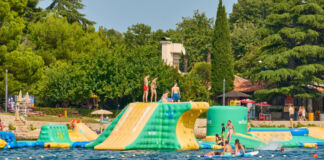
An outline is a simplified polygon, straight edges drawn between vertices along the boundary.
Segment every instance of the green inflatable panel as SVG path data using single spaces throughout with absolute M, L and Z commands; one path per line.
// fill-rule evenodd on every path
M 211 106 L 207 112 L 207 136 L 214 136 L 217 134 L 221 135 L 221 131 L 222 129 L 221 125 L 223 122 L 225 127 L 226 127 L 227 121 L 230 120 L 234 126 L 236 134 L 237 133 L 246 134 L 247 132 L 248 114 L 248 110 L 246 107 L 236 106 Z M 227 133 L 227 128 L 226 131 Z
M 229 143 L 233 145 L 235 144 L 235 140 L 238 139 L 239 139 L 240 143 L 244 145 L 247 148 L 251 148 L 253 149 L 265 146 L 266 144 L 264 142 L 260 141 L 254 139 L 239 135 L 233 135 L 231 138 L 231 143 Z
M 171 103 L 169 104 L 160 104 L 154 112 L 136 140 L 131 144 L 125 147 L 126 150 L 133 149 L 168 149 L 172 150 L 177 149 L 181 149 L 181 145 L 178 141 L 176 134 L 176 128 L 179 118 L 187 111 L 191 109 L 191 103 Z M 194 140 L 198 143 L 196 139 Z
M 118 115 L 111 123 L 104 131 L 104 132 L 100 134 L 100 135 L 95 141 L 90 143 L 86 145 L 86 148 L 93 148 L 97 145 L 105 141 L 109 136 L 114 128 L 117 124 L 119 120 L 127 109 L 129 105 L 127 106 L 123 109 L 121 113 L 118 114 Z
M 41 128 L 40 135 L 37 141 L 38 142 L 43 142 L 48 143 L 46 142 L 64 143 L 68 143 L 72 144 L 72 142 L 70 139 L 67 126 L 65 125 L 43 125 Z

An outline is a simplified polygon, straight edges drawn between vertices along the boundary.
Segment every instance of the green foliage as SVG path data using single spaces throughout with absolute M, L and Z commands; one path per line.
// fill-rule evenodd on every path
M 17 129 L 16 128 L 12 123 L 9 123 L 8 128 L 10 130 L 12 131 Z
M 33 44 L 37 54 L 41 56 L 44 60 L 46 65 L 48 65 L 58 60 L 66 60 L 70 63 L 73 58 L 76 58 L 79 54 L 84 53 L 89 53 L 94 52 L 102 48 L 108 47 L 109 41 L 99 36 L 97 32 L 95 32 L 93 27 L 89 26 L 87 31 L 84 31 L 81 26 L 77 23 L 70 24 L 65 18 L 60 18 L 54 15 L 49 15 L 45 19 L 34 24 L 31 24 L 29 28 L 29 38 Z
M 324 43 L 323 39 L 324 33 L 322 32 L 324 25 L 324 18 L 314 18 L 317 17 L 324 17 L 323 7 L 322 9 L 317 1 L 305 1 L 305 3 L 298 1 L 281 1 L 275 3 L 272 14 L 267 17 L 267 25 L 261 30 L 263 31 L 267 30 L 267 32 L 263 32 L 264 45 L 260 54 L 255 57 L 262 63 L 256 65 L 251 69 L 250 76 L 252 79 L 260 81 L 261 80 L 269 83 L 269 88 L 255 92 L 255 95 L 260 98 L 268 99 L 274 96 L 283 95 L 291 95 L 295 97 L 311 98 L 316 96 L 320 93 L 314 88 L 319 86 L 322 82 L 324 71 L 324 49 L 322 45 Z
M 211 71 L 211 64 L 207 62 L 198 62 L 196 63 L 195 63 L 192 69 L 189 74 L 191 75 L 194 74 L 198 75 L 203 81 L 204 83 L 202 84 L 207 85 L 208 85 L 209 81 L 210 83 Z
M 207 61 L 208 52 L 210 52 L 213 28 L 213 20 L 212 18 L 208 18 L 205 13 L 201 13 L 200 14 L 198 10 L 196 10 L 195 9 L 193 17 L 183 17 L 181 22 L 177 24 L 177 28 L 175 32 L 174 33 L 170 33 L 171 38 L 175 41 L 181 43 L 185 46 L 188 62 L 187 62 L 189 66 L 188 67 L 187 71 L 190 71 L 195 63 L 198 62 Z M 180 68 L 181 69 L 185 71 L 186 71 L 181 64 Z M 184 56 L 181 62 L 181 63 L 185 63 L 184 60 Z
M 35 107 L 35 111 L 40 111 L 42 112 L 46 115 L 54 115 L 56 116 L 60 114 L 64 114 L 64 110 L 65 110 L 64 108 L 60 108 L 44 107 Z M 76 111 L 80 114 L 78 115 L 85 116 L 91 116 L 91 112 L 94 111 L 89 109 L 83 108 L 67 108 L 68 114 L 68 116 L 70 116 L 69 113 L 71 111 Z
M 231 43 L 229 26 L 228 21 L 226 15 L 225 7 L 223 5 L 221 0 L 219 4 L 217 12 L 217 16 L 214 31 L 212 47 L 212 54 L 211 58 L 212 58 L 211 62 L 212 66 L 211 71 L 212 90 L 213 96 L 217 95 L 221 93 L 223 89 L 223 79 L 227 80 L 226 81 L 226 91 L 228 91 L 232 90 L 233 86 L 234 76 L 234 65 L 232 52 L 231 47 Z
M 84 8 L 84 6 L 81 2 L 83 1 L 81 0 L 53 0 L 53 1 L 47 8 L 47 10 L 49 10 L 53 11 L 59 15 L 63 17 L 66 17 L 69 23 L 77 22 L 84 25 L 92 25 L 96 23 L 85 18 L 85 15 L 79 12 L 78 10 L 80 10 Z
M 30 124 L 28 127 L 28 129 L 32 131 L 36 129 L 33 125 L 34 124 Z

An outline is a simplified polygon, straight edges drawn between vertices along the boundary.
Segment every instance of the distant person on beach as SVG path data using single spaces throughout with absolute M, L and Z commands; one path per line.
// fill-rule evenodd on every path
M 227 132 L 225 140 L 228 140 L 229 144 L 231 142 L 231 138 L 234 133 L 235 135 L 235 130 L 234 125 L 230 122 L 232 121 L 228 120 L 226 128 L 228 128 L 228 132 Z
M 148 78 L 151 76 L 148 74 L 147 74 L 144 79 L 144 83 L 143 92 L 144 90 L 143 97 L 143 102 L 148 102 L 147 98 L 148 99 L 149 82 Z
M 180 94 L 180 90 L 177 83 L 176 82 L 172 88 L 172 94 L 171 92 L 172 97 L 171 97 L 173 100 L 173 102 L 180 102 L 181 95 Z
M 245 150 L 244 146 L 239 142 L 239 139 L 236 139 L 235 142 L 235 154 L 237 155 L 241 154 L 241 150 L 242 150 L 244 155 L 246 153 Z
M 225 155 L 231 155 L 233 151 L 232 146 L 231 148 L 231 144 L 230 146 L 228 139 L 227 141 L 226 139 L 224 149 L 222 154 Z
M 293 106 L 291 104 L 289 107 L 289 112 L 290 124 L 291 128 L 294 128 L 293 123 L 295 110 Z
M 169 90 L 167 89 L 163 95 L 162 94 L 161 101 L 163 103 L 167 103 L 168 102 L 168 98 Z
M 304 106 L 302 106 L 302 117 L 303 121 L 306 121 L 306 110 Z
M 157 100 L 157 90 L 156 92 L 157 86 L 157 81 L 158 77 L 154 77 L 154 78 L 151 83 L 151 102 L 153 102 L 153 98 L 155 95 L 155 101 L 154 102 L 158 101 Z
M 299 121 L 302 121 L 303 120 L 302 115 L 302 106 L 300 106 L 298 112 L 298 117 Z
M 0 131 L 3 131 L 4 129 L 4 123 L 3 120 L 2 122 L 0 118 Z

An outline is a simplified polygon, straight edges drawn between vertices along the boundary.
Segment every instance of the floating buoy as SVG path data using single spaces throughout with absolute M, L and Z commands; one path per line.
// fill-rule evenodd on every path
M 262 156 L 259 156 L 259 158 L 262 158 Z
M 17 157 L 18 160 L 21 158 L 19 157 Z
M 283 157 L 286 157 L 286 155 L 283 155 Z
M 318 158 L 318 155 L 317 154 L 313 154 L 312 158 L 313 157 L 314 158 Z
M 274 155 L 271 155 L 271 157 L 274 157 Z
M 199 155 L 197 155 L 197 157 L 202 157 Z
M 32 159 L 32 157 L 29 157 L 29 159 Z
M 45 157 L 43 156 L 42 154 L 40 157 L 41 159 Z

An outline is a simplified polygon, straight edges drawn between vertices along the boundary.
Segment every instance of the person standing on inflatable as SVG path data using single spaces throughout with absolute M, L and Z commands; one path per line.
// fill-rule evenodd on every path
M 143 98 L 143 102 L 148 102 L 147 98 L 148 99 L 149 82 L 148 78 L 151 76 L 148 74 L 147 74 L 144 79 L 144 84 L 143 91 L 144 89 Z
M 180 102 L 181 95 L 180 94 L 180 90 L 177 83 L 176 82 L 172 88 L 172 91 L 171 96 L 173 97 L 171 97 L 173 100 L 173 102 Z
M 228 140 L 229 144 L 231 142 L 231 138 L 234 133 L 235 135 L 235 132 L 234 125 L 232 124 L 230 120 L 228 120 L 226 128 L 228 128 L 228 131 L 226 135 L 226 139 L 225 140 L 229 139 Z
M 153 98 L 155 95 L 155 101 L 154 102 L 158 101 L 157 100 L 157 90 L 156 92 L 157 86 L 157 81 L 158 77 L 154 77 L 154 78 L 151 83 L 151 102 L 153 102 Z

